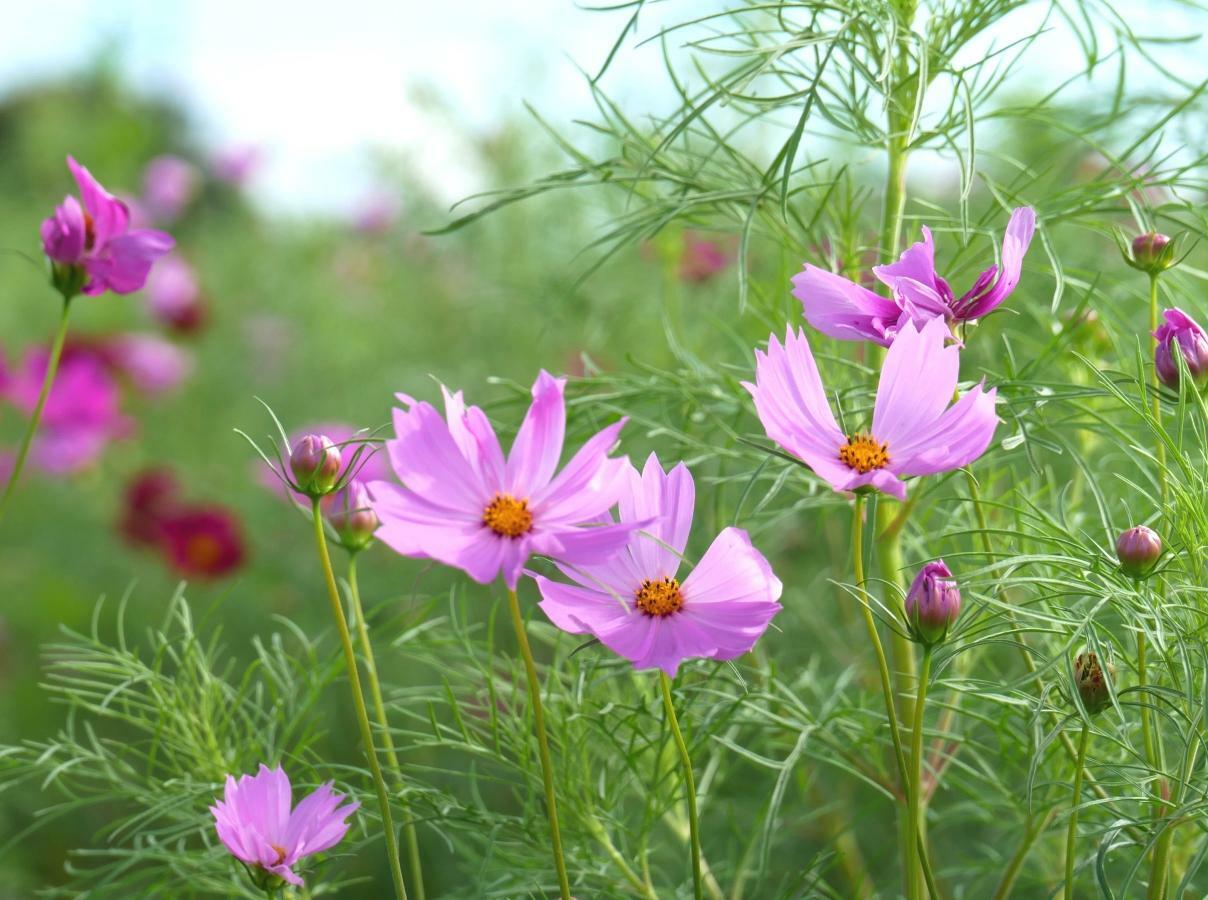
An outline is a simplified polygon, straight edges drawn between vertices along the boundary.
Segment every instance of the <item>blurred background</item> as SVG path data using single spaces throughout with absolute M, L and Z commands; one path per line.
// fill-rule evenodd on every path
M 40 253 L 37 225 L 74 186 L 63 161 L 70 153 L 130 204 L 138 220 L 172 232 L 179 248 L 138 296 L 83 298 L 74 307 L 66 365 L 95 379 L 82 410 L 65 409 L 58 428 L 79 452 L 36 456 L 0 533 L 0 745 L 47 737 L 64 715 L 40 690 L 40 646 L 66 628 L 87 629 L 99 597 L 128 598 L 126 626 L 133 635 L 164 620 L 168 599 L 183 578 L 198 617 L 222 623 L 223 642 L 233 657 L 247 656 L 249 640 L 284 614 L 310 633 L 328 627 L 307 529 L 235 428 L 264 439 L 274 430 L 261 398 L 291 431 L 320 422 L 374 429 L 387 424 L 393 391 L 433 398 L 439 380 L 489 408 L 514 410 L 539 366 L 568 375 L 597 375 L 682 362 L 671 336 L 723 365 L 749 366 L 750 348 L 793 314 L 783 285 L 806 248 L 752 248 L 748 263 L 770 300 L 736 317 L 736 237 L 675 225 L 625 249 L 583 281 L 601 225 L 627 209 L 624 197 L 563 192 L 512 207 L 449 235 L 428 234 L 451 221 L 450 205 L 476 192 L 520 184 L 565 166 L 565 156 L 525 104 L 559 130 L 597 108 L 589 79 L 608 59 L 629 15 L 588 13 L 563 0 L 535 0 L 519 5 L 469 0 L 442 12 L 427 4 L 350 0 L 337 6 L 216 0 L 175 3 L 77 1 L 10 9 L 0 30 L 0 380 L 0 451 L 14 446 L 26 421 L 17 396 L 53 330 L 58 308 Z M 20 897 L 60 881 L 69 849 L 87 844 L 105 826 L 105 810 L 91 810 L 19 841 L 41 803 L 36 784 L 0 795 L 0 897 Z M 1020 159 L 1046 159 L 1052 186 L 1098 177 L 1107 164 L 1089 145 L 1072 144 L 1051 127 L 997 124 L 992 141 Z M 608 70 L 607 95 L 637 121 L 677 103 L 657 41 Z M 148 492 L 165 483 L 224 550 L 200 556 L 147 541 L 138 526 Z M 407 603 L 421 568 L 375 548 L 362 567 L 362 591 L 376 603 Z M 1041 76 L 1017 78 L 1020 96 L 1036 96 L 1084 67 L 1071 33 L 1054 28 L 1030 49 L 1047 63 Z M 953 160 L 919 154 L 916 170 L 935 204 L 953 209 L 960 173 Z M 843 539 L 817 524 L 768 528 L 765 549 L 797 552 Z M 1093 271 L 1113 248 L 1106 239 L 1098 249 L 1072 248 L 1066 270 Z M 671 3 L 649 7 L 628 43 L 656 35 Z M 1055 281 L 1038 272 L 1027 288 L 1043 316 Z M 1172 5 L 1151 26 L 1182 34 L 1188 13 Z M 1084 78 L 1073 90 L 1091 97 L 1116 76 L 1109 69 Z M 1194 69 L 1191 55 L 1175 47 L 1164 61 L 1174 72 Z M 1028 34 L 1042 14 L 1029 7 L 1010 26 Z M 816 567 L 802 587 L 833 590 Z M 636 433 L 630 453 L 640 456 L 654 433 Z M 448 851 L 434 841 L 426 848 L 435 860 Z M 429 866 L 436 894 L 442 866 Z M 1088 354 L 1102 334 L 1085 336 Z M 1044 265 L 1039 246 L 1029 264 Z

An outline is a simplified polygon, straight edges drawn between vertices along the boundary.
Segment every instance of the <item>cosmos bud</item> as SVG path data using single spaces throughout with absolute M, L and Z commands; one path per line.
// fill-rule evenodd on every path
M 1114 667 L 1109 664 L 1104 669 L 1094 652 L 1087 651 L 1076 658 L 1074 666 L 1075 685 L 1087 714 L 1096 714 L 1111 705 L 1111 692 L 1109 683 L 1114 673 Z
M 1174 265 L 1175 243 L 1169 236 L 1155 232 L 1147 232 L 1136 237 L 1131 243 L 1132 265 L 1142 271 L 1153 273 L 1162 271 Z
M 1141 525 L 1129 529 L 1121 533 L 1117 541 L 1116 548 L 1121 570 L 1127 575 L 1134 578 L 1142 578 L 1150 571 L 1162 553 L 1162 543 L 1160 538 L 1151 528 Z
M 1208 386 L 1208 333 L 1193 319 L 1177 307 L 1163 311 L 1164 323 L 1152 334 L 1157 342 L 1155 350 L 1155 367 L 1160 381 L 1169 388 L 1178 390 L 1180 371 L 1176 355 L 1181 355 L 1193 382 L 1198 387 Z
M 956 620 L 960 612 L 961 598 L 959 588 L 951 572 L 941 559 L 927 564 L 919 571 L 911 585 L 905 600 L 905 609 L 908 626 L 913 640 L 928 645 L 939 643 L 945 639 L 951 626 Z
M 290 454 L 289 465 L 296 481 L 298 490 L 313 497 L 329 493 L 337 482 L 342 466 L 342 456 L 339 448 L 325 435 L 306 434 L 296 442 Z
M 324 504 L 325 516 L 345 548 L 352 551 L 361 550 L 371 542 L 380 522 L 376 514 L 371 507 L 368 492 L 363 482 L 354 479 L 345 487 L 330 497 Z

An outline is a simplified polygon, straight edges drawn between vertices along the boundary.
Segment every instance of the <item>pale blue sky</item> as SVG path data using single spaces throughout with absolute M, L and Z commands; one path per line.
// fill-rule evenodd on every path
M 559 124 L 590 113 L 590 96 L 575 64 L 594 70 L 604 58 L 627 14 L 588 14 L 569 0 L 462 0 L 441 5 L 425 0 L 292 0 L 46 0 L 11 4 L 0 32 L 0 91 L 83 65 L 106 46 L 116 46 L 131 83 L 179 97 L 213 145 L 248 142 L 263 146 L 268 158 L 256 191 L 276 209 L 345 209 L 365 190 L 370 179 L 367 148 L 383 148 L 404 156 L 434 188 L 434 194 L 451 201 L 484 186 L 463 143 L 464 130 L 486 130 L 503 119 L 524 115 L 522 101 L 528 100 Z M 656 47 L 625 55 L 606 86 L 630 108 L 659 109 L 671 101 Z M 1081 68 L 1076 46 L 1056 32 L 1036 49 L 1046 83 Z M 699 0 L 653 3 L 643 14 L 642 37 L 656 32 L 662 20 L 679 20 L 702 9 Z M 416 88 L 434 87 L 453 110 L 458 128 L 414 102 Z M 1000 43 L 1036 21 L 1037 8 L 1019 13 L 996 32 Z M 1188 30 L 1165 6 L 1162 17 L 1150 11 L 1149 32 Z

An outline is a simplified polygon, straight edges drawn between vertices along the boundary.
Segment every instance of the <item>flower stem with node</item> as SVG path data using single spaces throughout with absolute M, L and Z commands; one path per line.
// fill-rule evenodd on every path
M 917 681 L 918 685 L 912 730 L 912 746 L 910 762 L 910 780 L 908 810 L 908 847 L 920 846 L 920 863 L 925 856 L 920 845 L 921 833 L 918 820 L 922 813 L 921 795 L 923 755 L 923 730 L 925 702 L 933 651 L 932 645 L 924 645 L 921 665 Z
M 389 795 L 377 756 L 351 637 L 329 554 L 320 504 L 320 498 L 317 494 L 312 500 L 312 514 L 316 545 L 327 588 L 333 616 L 335 620 L 343 651 L 364 751 L 376 789 L 391 873 L 398 900 L 406 900 L 407 894 L 402 872 L 396 835 L 389 804 Z
M 537 673 L 515 590 L 508 589 L 509 608 L 517 640 L 525 666 L 530 700 L 534 715 L 534 727 L 538 743 L 551 836 L 552 849 L 562 900 L 572 900 L 564 858 L 558 818 L 552 761 L 550 755 Z
M 1073 900 L 1074 894 L 1073 878 L 1076 849 L 1077 826 L 1086 756 L 1090 738 L 1090 721 L 1084 719 L 1075 764 L 1075 772 L 1070 814 L 1067 827 L 1066 845 L 1064 894 L 1065 900 Z
M 695 782 L 693 774 L 691 758 L 676 715 L 671 690 L 671 681 L 665 672 L 660 672 L 660 682 L 665 709 L 671 732 L 679 754 L 683 773 L 688 810 L 694 895 L 695 900 L 703 900 L 703 886 L 701 870 L 701 851 Z
M 21 442 L 2 496 L 0 500 L 0 521 L 2 521 L 16 484 L 20 478 L 47 400 L 55 379 L 67 332 L 71 300 L 71 296 L 65 296 L 57 331 L 52 343 L 40 392 Z
M 402 771 L 389 727 L 383 696 L 358 585 L 357 572 L 358 552 L 349 552 L 348 581 L 351 604 L 370 692 L 386 758 L 399 792 L 401 806 L 406 817 L 404 829 L 408 855 L 408 867 L 412 873 L 414 897 L 418 900 L 424 900 L 425 895 L 422 872 L 422 866 L 415 824 L 411 817 L 409 804 L 403 794 L 404 782 Z

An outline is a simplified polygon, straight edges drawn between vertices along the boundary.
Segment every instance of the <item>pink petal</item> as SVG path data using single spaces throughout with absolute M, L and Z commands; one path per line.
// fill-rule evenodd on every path
M 986 315 L 1003 302 L 1016 287 L 1021 277 L 1023 259 L 1029 247 L 1035 231 L 1036 219 L 1034 210 L 1029 207 L 1021 207 L 1013 210 L 1004 235 L 1001 257 L 1001 269 L 993 286 L 986 289 L 982 280 L 956 303 L 955 310 L 961 319 L 975 319 Z
M 542 598 L 538 605 L 554 625 L 571 634 L 594 633 L 597 629 L 610 627 L 615 620 L 640 616 L 633 606 L 633 597 L 622 594 L 556 582 L 537 574 L 534 578 Z
M 764 603 L 775 603 L 781 595 L 782 586 L 765 557 L 754 548 L 746 531 L 728 526 L 720 532 L 698 564 L 683 582 L 684 610 L 695 609 L 716 605 L 727 606 L 749 602 Z
M 691 528 L 694 506 L 694 483 L 690 472 L 682 462 L 666 475 L 656 455 L 651 453 L 640 476 L 635 468 L 629 467 L 629 487 L 619 498 L 619 521 L 632 523 L 647 520 L 653 520 L 632 543 L 631 548 L 638 569 L 651 578 L 674 577 L 678 570 Z
M 490 493 L 482 483 L 476 471 L 462 454 L 445 421 L 429 403 L 419 401 L 406 411 L 397 408 L 392 412 L 397 437 L 386 441 L 386 448 L 396 475 L 409 490 L 434 505 L 481 517 L 491 499 Z
M 802 271 L 793 277 L 793 295 L 802 302 L 805 317 L 811 326 L 834 338 L 844 340 L 869 340 L 887 346 L 891 340 L 886 333 L 886 324 L 895 322 L 901 312 L 896 304 L 843 277 L 807 263 Z
M 554 530 L 537 529 L 532 535 L 532 551 L 550 558 L 566 566 L 583 568 L 606 563 L 634 542 L 638 531 L 650 524 L 648 520 L 643 522 L 606 525 L 587 525 L 579 527 L 566 527 Z
M 504 460 L 498 439 L 481 409 L 475 406 L 466 408 L 461 391 L 451 394 L 443 385 L 441 389 L 445 399 L 446 419 L 452 437 L 464 457 L 478 474 L 479 480 L 490 496 L 504 491 Z
M 879 382 L 872 424 L 872 433 L 877 440 L 887 443 L 891 462 L 895 459 L 899 444 L 910 441 L 912 435 L 929 427 L 947 407 L 953 396 L 959 373 L 959 348 L 955 345 L 947 346 L 950 333 L 944 319 L 930 320 L 919 332 L 912 323 L 907 323 L 899 333 L 886 355 Z
M 980 384 L 965 395 L 927 428 L 914 433 L 908 442 L 901 445 L 895 456 L 891 445 L 891 467 L 895 473 L 915 476 L 953 470 L 968 464 L 982 455 L 989 446 L 998 424 L 998 418 L 995 411 L 996 389 L 984 390 Z
M 66 162 L 78 185 L 83 205 L 93 220 L 94 248 L 101 249 L 113 238 L 125 233 L 128 227 L 129 215 L 125 204 L 104 189 L 85 167 L 78 163 L 69 155 Z
M 395 551 L 406 556 L 434 559 L 448 565 L 464 569 L 476 580 L 487 583 L 494 579 L 502 563 L 502 552 L 498 544 L 501 539 L 482 523 L 480 514 L 463 513 L 431 504 L 417 494 L 388 482 L 377 481 L 367 484 L 373 510 L 382 524 L 374 536 Z
M 513 444 L 507 460 L 506 490 L 514 496 L 521 497 L 533 496 L 548 485 L 555 471 L 562 452 L 566 419 L 563 395 L 566 379 L 556 379 L 542 369 L 532 387 L 532 402 Z
M 904 251 L 896 262 L 873 267 L 873 272 L 882 283 L 891 288 L 895 288 L 898 280 L 903 278 L 911 280 L 934 289 L 937 276 L 934 260 L 934 243 L 931 231 L 928 227 L 922 226 L 923 241 L 914 243 Z
M 627 420 L 621 420 L 603 429 L 587 441 L 549 484 L 532 494 L 530 504 L 537 522 L 545 524 L 563 523 L 572 524 L 596 520 L 613 505 L 624 485 L 628 463 L 627 458 L 610 458 L 609 454 L 617 442 L 620 431 Z

